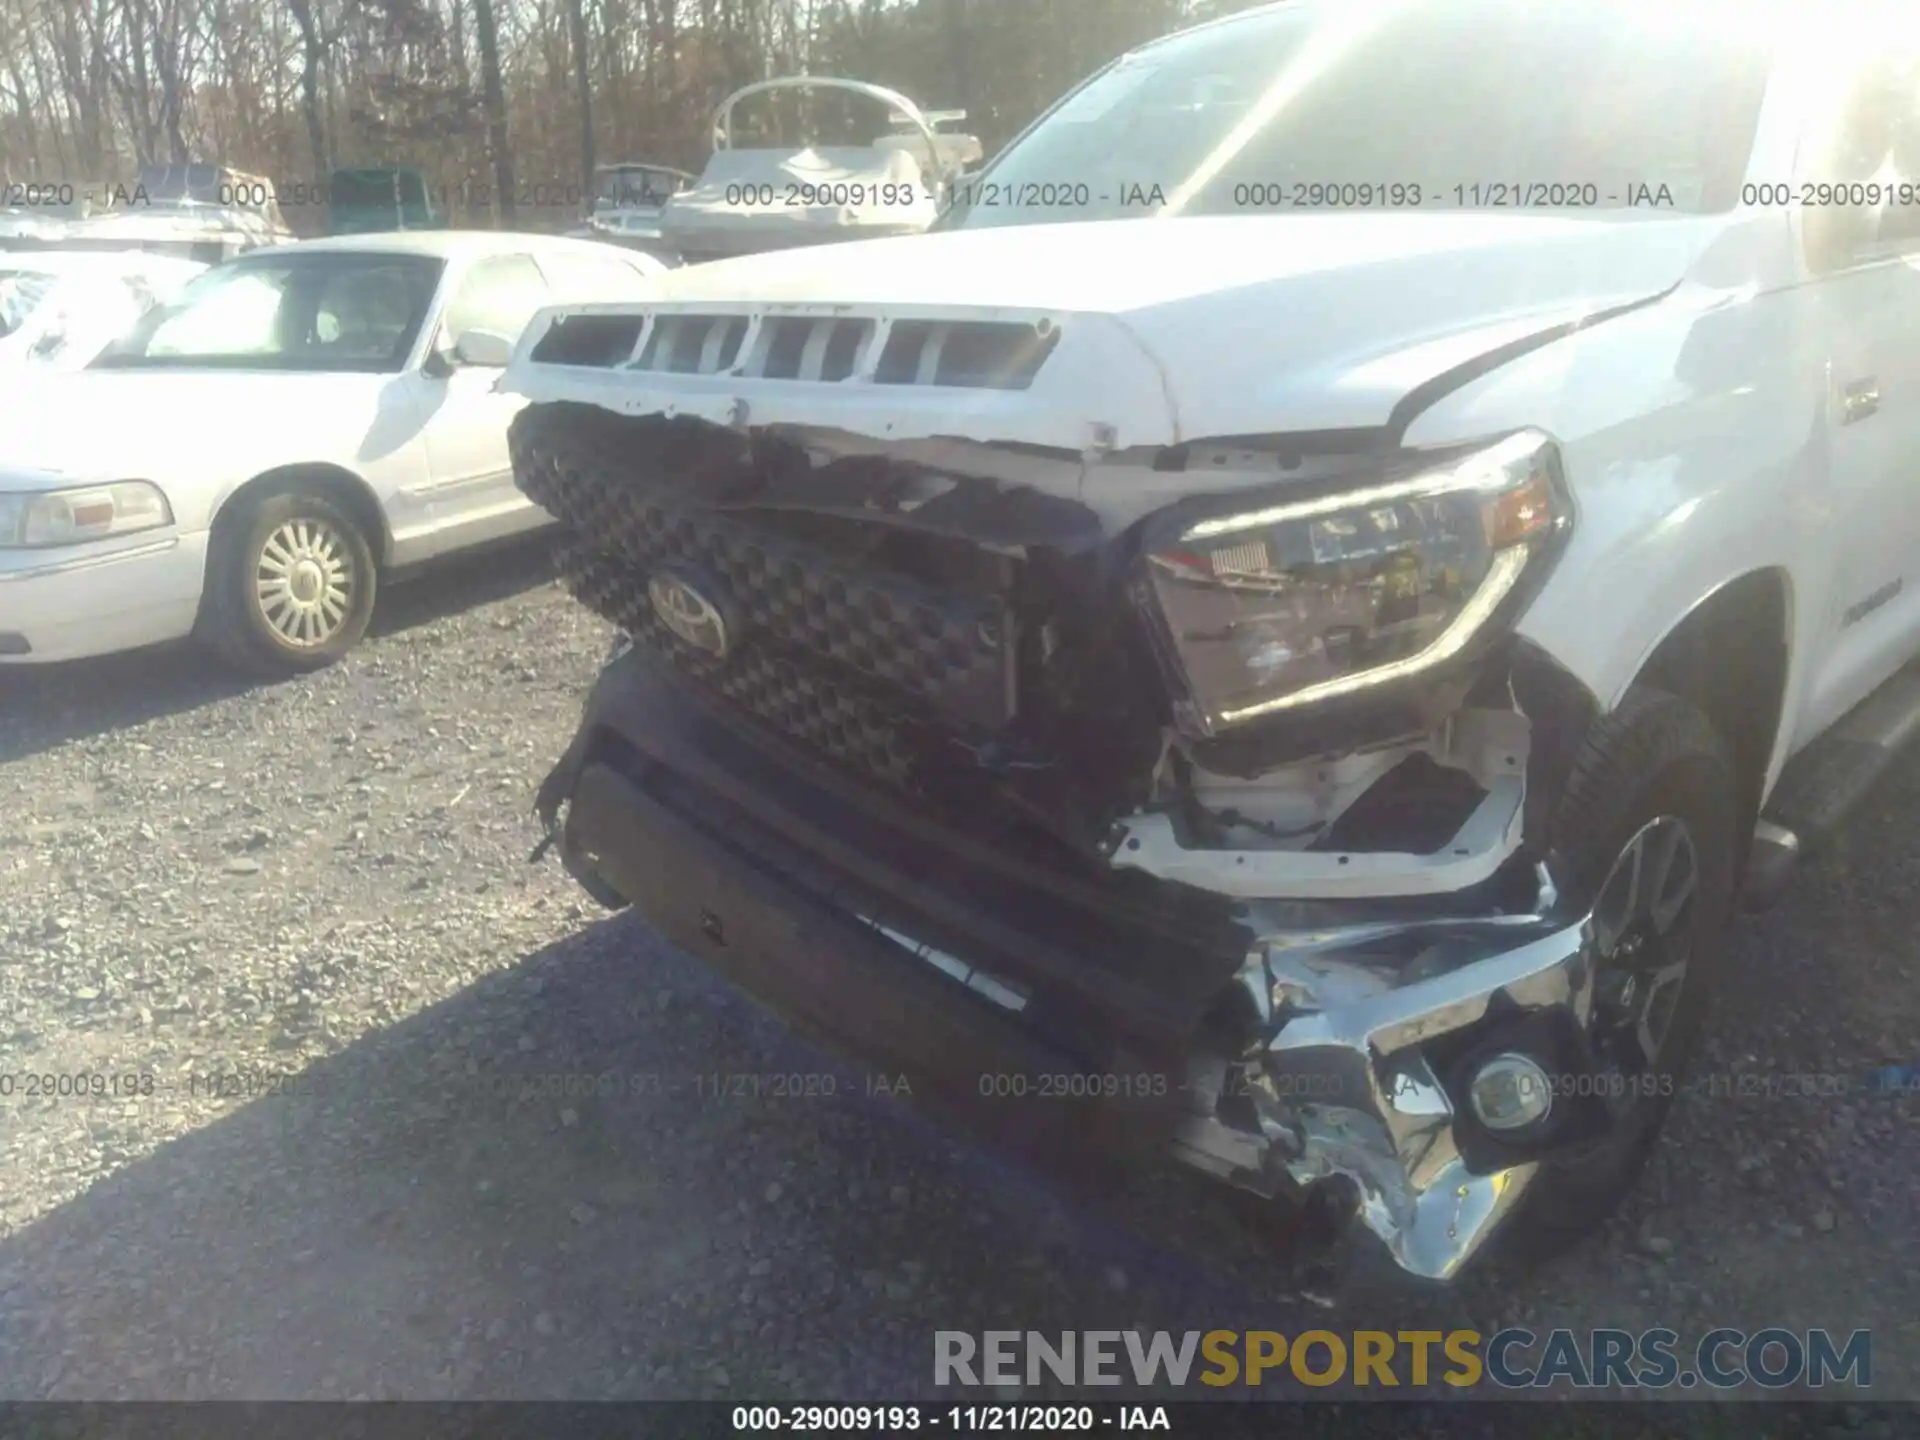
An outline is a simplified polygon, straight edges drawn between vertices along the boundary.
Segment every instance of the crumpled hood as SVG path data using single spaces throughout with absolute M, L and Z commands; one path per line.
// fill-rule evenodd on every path
M 586 398 L 635 414 L 654 408 L 724 416 L 727 395 L 748 398 L 754 423 L 826 423 L 878 435 L 950 434 L 1081 446 L 1091 427 L 1122 447 L 1232 435 L 1384 426 L 1400 400 L 1423 382 L 1498 347 L 1569 321 L 1658 296 L 1679 282 L 1725 221 L 1642 210 L 1573 216 L 1500 213 L 1370 213 L 1112 221 L 1005 227 L 825 246 L 681 268 L 658 279 L 658 296 L 673 309 L 909 317 L 1054 318 L 1061 342 L 1019 397 L 955 389 L 909 397 L 906 385 L 871 387 L 872 407 L 853 403 L 846 384 L 798 387 L 711 375 L 621 373 L 574 387 L 518 362 L 507 386 L 536 398 Z

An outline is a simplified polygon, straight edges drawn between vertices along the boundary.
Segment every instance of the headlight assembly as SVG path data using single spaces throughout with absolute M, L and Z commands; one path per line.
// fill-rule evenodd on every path
M 1158 542 L 1150 536 L 1143 581 L 1170 665 L 1185 693 L 1176 697 L 1175 714 L 1182 728 L 1201 737 L 1415 676 L 1463 654 L 1572 522 L 1554 444 L 1539 432 L 1524 431 L 1474 453 L 1343 493 L 1293 499 L 1191 521 Z
M 152 529 L 172 523 L 173 517 L 163 493 L 155 486 L 145 481 L 128 481 L 111 484 L 40 492 L 0 493 L 0 549 L 27 549 L 65 546 Z

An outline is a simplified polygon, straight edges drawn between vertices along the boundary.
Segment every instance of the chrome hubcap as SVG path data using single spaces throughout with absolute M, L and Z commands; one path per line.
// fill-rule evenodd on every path
M 1628 1082 L 1606 1088 L 1621 1107 L 1652 1090 L 1638 1080 L 1656 1071 L 1679 1002 L 1687 970 L 1694 902 L 1700 879 L 1698 855 L 1686 824 L 1673 817 L 1659 817 L 1630 838 L 1602 885 L 1593 913 L 1596 964 L 1591 1032 L 1600 1069 Z
M 326 644 L 343 626 L 352 607 L 357 581 L 345 536 L 329 522 L 312 517 L 286 520 L 266 537 L 256 563 L 255 590 L 262 615 L 285 643 L 302 649 Z

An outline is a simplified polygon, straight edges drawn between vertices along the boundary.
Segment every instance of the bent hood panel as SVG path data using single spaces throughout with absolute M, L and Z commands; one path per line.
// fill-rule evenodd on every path
M 577 398 L 631 413 L 671 411 L 738 420 L 742 400 L 752 423 L 821 424 L 892 439 L 938 434 L 1081 447 L 1102 427 L 1117 447 L 1266 432 L 1382 427 L 1410 390 L 1460 364 L 1551 327 L 1656 296 L 1678 283 L 1724 223 L 1715 218 L 1620 212 L 1568 218 L 1507 212 L 1112 221 L 993 229 L 829 246 L 678 269 L 657 282 L 662 310 L 761 316 L 1052 320 L 1061 339 L 1028 388 L 1019 392 L 763 380 L 726 373 L 678 374 L 529 365 L 526 344 L 506 385 L 535 399 Z

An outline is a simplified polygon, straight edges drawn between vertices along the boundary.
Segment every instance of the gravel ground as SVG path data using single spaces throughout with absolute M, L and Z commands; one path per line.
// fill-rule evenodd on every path
M 1781 909 L 1737 933 L 1738 984 L 1720 999 L 1707 1058 L 1630 1210 L 1590 1246 L 1530 1277 L 1489 1271 L 1446 1293 L 1407 1293 L 1363 1274 L 1331 1309 L 1304 1296 L 1273 1244 L 1173 1181 L 1095 1207 L 962 1146 L 797 1041 L 631 917 L 606 917 L 551 863 L 529 866 L 531 790 L 569 737 L 606 630 L 546 582 L 537 552 L 490 558 L 392 592 L 366 647 L 319 677 L 249 689 L 175 651 L 0 678 L 0 1072 L 126 1076 L 149 1095 L 0 1097 L 0 1398 L 931 1398 L 932 1331 L 958 1329 L 1616 1326 L 1873 1329 L 1875 1398 L 1920 1398 L 1920 1137 L 1912 1099 L 1789 1094 L 1795 1074 L 1845 1077 L 1915 1058 L 1920 764 L 1902 769 L 1832 858 Z M 822 1075 L 806 1098 L 756 1097 L 713 1076 Z M 569 1094 L 563 1076 L 612 1076 L 612 1093 Z

